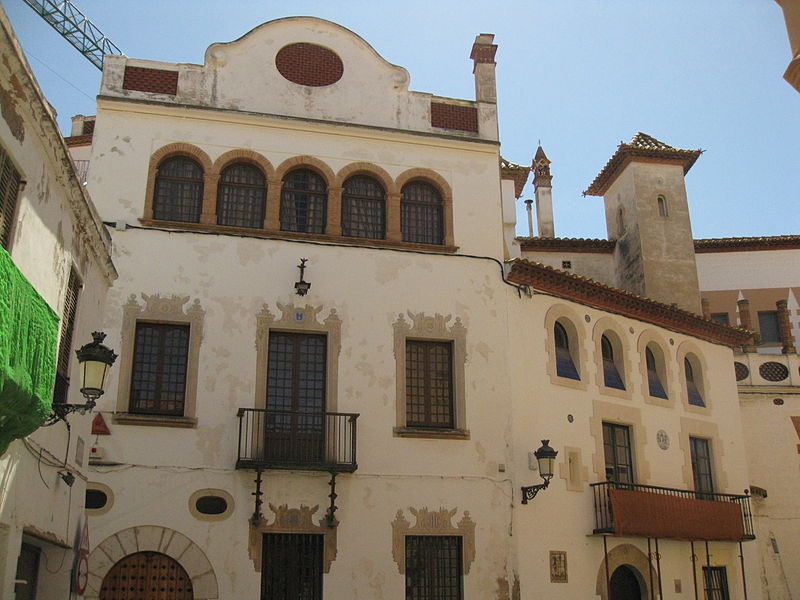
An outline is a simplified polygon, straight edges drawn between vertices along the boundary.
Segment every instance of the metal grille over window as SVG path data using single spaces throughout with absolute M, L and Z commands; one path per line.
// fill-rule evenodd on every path
M 750 374 L 749 369 L 745 364 L 738 361 L 734 363 L 736 380 L 741 381 L 747 378 Z
M 712 493 L 714 489 L 712 470 L 712 464 L 709 440 L 701 438 L 690 437 L 690 450 L 695 491 L 699 493 Z
M 430 184 L 420 181 L 415 181 L 407 184 L 402 188 L 401 211 L 401 228 L 403 241 L 441 245 L 443 241 L 443 203 L 440 193 Z
M 646 361 L 648 381 L 649 395 L 658 398 L 667 399 L 667 395 L 658 374 L 655 356 L 650 348 L 646 348 Z
M 199 222 L 202 208 L 203 188 L 203 171 L 199 164 L 187 157 L 175 157 L 165 160 L 160 164 L 156 178 L 153 206 L 154 219 L 184 222 Z
M 182 416 L 184 410 L 185 390 L 190 327 L 186 325 L 146 323 L 137 323 L 130 401 L 130 413 Z
M 281 200 L 280 214 L 281 230 L 320 234 L 325 233 L 327 188 L 325 181 L 319 175 L 308 169 L 296 169 L 288 174 L 284 179 Z
M 610 388 L 624 390 L 625 386 L 621 375 L 617 368 L 614 358 L 614 350 L 612 344 L 606 335 L 601 336 L 601 350 L 603 366 L 604 386 Z
M 689 404 L 697 406 L 706 406 L 703 398 L 695 379 L 694 369 L 691 362 L 688 358 L 684 358 L 684 366 L 687 390 L 688 402 Z
M 343 185 L 342 206 L 342 233 L 346 236 L 377 239 L 385 239 L 385 217 L 386 209 L 385 192 L 382 186 L 372 177 L 357 175 L 348 179 Z
M 406 600 L 461 600 L 463 596 L 462 585 L 462 536 L 440 536 L 427 535 L 423 536 L 405 536 Z
M 297 534 L 271 533 L 263 535 L 262 555 L 261 596 L 262 600 L 277 599 L 322 600 L 323 574 L 323 558 L 324 536 L 315 534 Z
M 703 567 L 703 582 L 707 600 L 730 600 L 730 597 L 728 588 L 726 567 Z
M 10 240 L 10 235 L 14 216 L 16 209 L 17 200 L 21 178 L 11 161 L 10 157 L 4 148 L 0 147 L 0 245 L 4 248 L 8 249 Z
M 763 379 L 775 382 L 782 381 L 788 378 L 789 374 L 788 368 L 784 365 L 780 363 L 772 361 L 768 361 L 759 366 L 759 373 Z
M 266 404 L 265 451 L 267 459 L 301 464 L 323 462 L 325 445 L 326 371 L 327 337 L 321 334 L 310 334 L 270 331 L 269 338 L 267 395 Z
M 62 320 L 61 335 L 58 354 L 56 379 L 53 398 L 55 403 L 65 403 L 69 384 L 69 371 L 70 359 L 77 308 L 78 297 L 81 287 L 81 283 L 75 270 L 71 269 L 66 290 Z
M 568 335 L 563 325 L 557 322 L 554 324 L 554 332 L 556 356 L 556 368 L 558 376 L 575 380 L 580 380 L 580 376 L 574 362 L 570 351 Z
M 406 340 L 406 347 L 406 425 L 411 427 L 451 429 L 455 427 L 453 409 L 452 360 L 452 345 L 448 342 L 435 342 L 415 340 Z
M 610 423 L 603 423 L 603 436 L 606 476 L 606 480 L 619 483 L 634 483 L 634 478 L 630 428 L 627 426 Z
M 238 163 L 229 166 L 222 171 L 218 188 L 217 215 L 219 225 L 253 228 L 262 228 L 264 223 L 266 192 L 266 180 L 262 172 L 255 166 L 244 163 Z

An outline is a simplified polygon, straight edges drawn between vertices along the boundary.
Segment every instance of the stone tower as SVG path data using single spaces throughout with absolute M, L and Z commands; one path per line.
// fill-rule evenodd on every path
M 615 153 L 584 194 L 604 197 L 608 238 L 616 241 L 614 256 L 617 286 L 640 295 L 699 314 L 701 307 L 693 240 L 684 177 L 703 151 L 676 149 L 640 131 L 629 143 L 621 143 Z
M 552 196 L 552 176 L 550 170 L 551 161 L 547 157 L 541 145 L 539 145 L 535 154 L 532 166 L 534 177 L 533 181 L 535 189 L 537 224 L 538 235 L 541 237 L 555 238 Z

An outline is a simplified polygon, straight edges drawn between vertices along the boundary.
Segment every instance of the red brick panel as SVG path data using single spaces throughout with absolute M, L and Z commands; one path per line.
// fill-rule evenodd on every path
M 165 70 L 130 66 L 126 66 L 125 71 L 123 85 L 122 89 L 173 95 L 177 94 L 178 72 Z
M 275 59 L 277 68 L 283 77 L 296 84 L 316 87 L 327 86 L 337 82 L 343 76 L 343 64 L 339 56 L 331 50 L 318 45 L 307 43 L 293 43 L 282 48 L 277 54 Z
M 477 109 L 473 107 L 431 102 L 431 125 L 435 127 L 458 130 L 478 133 L 478 120 Z
M 617 536 L 645 537 L 682 540 L 731 541 L 740 541 L 745 537 L 741 507 L 738 503 L 721 501 L 702 500 L 638 491 L 613 489 L 609 491 L 614 514 L 615 532 Z

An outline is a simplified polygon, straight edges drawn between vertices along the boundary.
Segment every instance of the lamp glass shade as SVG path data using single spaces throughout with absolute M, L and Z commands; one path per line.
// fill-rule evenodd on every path
M 87 360 L 81 363 L 81 393 L 88 398 L 97 399 L 104 393 L 104 383 L 109 366 L 107 363 L 97 360 Z
M 558 452 L 549 446 L 549 440 L 542 440 L 542 446 L 534 452 L 534 456 L 536 457 L 539 469 L 539 474 L 543 479 L 548 480 L 553 477 L 555 461 Z

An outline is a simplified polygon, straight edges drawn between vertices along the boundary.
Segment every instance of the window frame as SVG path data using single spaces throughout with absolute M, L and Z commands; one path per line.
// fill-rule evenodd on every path
M 446 216 L 445 201 L 442 192 L 436 184 L 422 177 L 417 177 L 405 182 L 400 188 L 400 221 L 401 241 L 408 243 L 441 246 L 446 245 L 446 227 L 445 220 Z M 415 207 L 421 213 L 421 218 L 417 219 L 417 224 L 427 222 L 435 213 L 439 221 L 438 226 L 429 239 L 408 239 L 412 234 L 408 228 L 415 223 L 409 221 L 409 213 L 410 207 Z M 436 194 L 439 202 L 430 202 L 417 199 L 406 199 L 406 189 L 411 186 L 425 186 Z M 415 237 L 430 235 L 431 231 L 414 232 Z
M 620 356 L 623 352 L 619 339 L 615 332 L 608 330 L 601 334 L 599 342 L 600 346 L 600 350 L 601 370 L 600 374 L 604 388 L 623 392 L 627 391 L 626 380 L 624 366 L 624 358 Z M 609 384 L 614 382 L 609 380 L 609 376 L 613 374 L 619 379 L 621 387 Z M 609 370 L 613 368 L 613 373 Z
M 268 179 L 261 167 L 246 160 L 235 160 L 226 164 L 220 171 L 217 179 L 216 206 L 215 212 L 217 224 L 224 227 L 237 227 L 249 229 L 263 229 L 267 215 Z M 253 214 L 250 224 L 224 223 L 221 216 L 224 207 L 230 212 L 231 206 L 238 203 L 253 204 L 258 205 L 260 201 L 260 210 Z M 249 169 L 261 177 L 261 183 L 252 183 L 230 182 L 224 181 L 225 176 L 233 170 L 243 168 Z
M 445 600 L 462 600 L 464 596 L 463 573 L 463 537 L 459 535 L 406 535 L 404 539 L 405 547 L 405 598 L 409 600 L 423 600 L 429 598 L 435 598 Z M 455 547 L 447 548 L 451 564 L 444 565 L 445 573 L 435 567 L 441 567 L 441 560 L 432 560 L 432 558 L 440 558 L 445 545 L 440 542 L 454 543 Z M 414 563 L 414 552 L 409 552 L 409 546 L 418 545 L 416 563 Z M 450 579 L 450 593 L 443 595 L 447 591 L 440 586 Z M 424 591 L 417 588 L 419 583 L 423 583 Z M 454 581 L 457 580 L 456 589 L 452 589 Z M 426 545 L 431 547 L 421 548 Z
M 396 424 L 393 430 L 395 437 L 424 437 L 448 439 L 469 439 L 470 434 L 467 426 L 465 399 L 466 329 L 458 316 L 450 326 L 451 315 L 444 316 L 437 313 L 433 316 L 426 316 L 424 312 L 414 313 L 407 311 L 412 323 L 405 320 L 404 314 L 400 314 L 394 324 L 394 353 L 396 365 Z M 453 428 L 425 428 L 410 426 L 407 419 L 407 340 L 419 341 L 443 342 L 452 344 L 451 364 L 453 416 Z
M 83 287 L 82 280 L 74 266 L 70 266 L 67 285 L 64 289 L 64 298 L 57 359 L 56 377 L 53 396 L 53 403 L 66 403 L 70 381 L 70 369 L 72 364 L 71 355 L 80 297 L 80 293 Z
M 553 325 L 553 345 L 555 356 L 556 377 L 567 379 L 575 381 L 581 381 L 580 364 L 576 360 L 578 351 L 574 348 L 575 344 L 571 343 L 571 338 L 570 333 L 564 325 L 565 319 L 557 319 Z M 571 376 L 567 371 L 561 372 L 561 364 L 569 359 L 569 365 L 565 365 L 565 369 L 572 368 L 575 372 L 575 377 Z M 559 344 L 560 338 L 563 338 L 563 344 Z M 570 327 L 573 324 L 569 323 Z
M 406 338 L 406 422 L 408 427 L 426 430 L 451 430 L 455 428 L 455 409 L 453 399 L 453 350 L 451 341 L 425 340 Z M 434 416 L 437 407 L 444 408 L 447 414 L 447 420 L 438 421 Z M 437 363 L 446 366 L 446 374 L 436 377 L 433 366 Z M 413 420 L 409 415 L 421 413 L 423 418 Z M 436 402 L 440 395 L 444 402 Z
M 383 240 L 387 238 L 387 192 L 381 181 L 370 174 L 358 172 L 350 176 L 343 182 L 341 200 L 341 232 L 344 237 L 355 237 L 361 239 L 379 239 Z M 375 204 L 379 206 L 379 221 L 375 224 L 367 224 L 379 230 L 379 235 L 360 235 L 347 230 L 351 227 L 353 212 L 348 208 L 350 204 Z M 380 196 L 371 196 L 367 194 L 358 194 L 347 191 L 347 184 L 357 179 L 369 180 L 381 191 Z M 346 220 L 349 215 L 350 221 Z
M 666 367 L 662 349 L 653 342 L 645 344 L 645 371 L 647 386 L 647 392 L 649 397 L 665 401 L 669 400 L 668 381 L 666 375 Z M 653 381 L 659 385 L 663 394 L 653 393 L 654 391 L 658 392 L 658 388 L 654 390 Z
M 281 186 L 279 214 L 279 227 L 281 232 L 320 235 L 326 235 L 329 231 L 328 224 L 329 204 L 328 199 L 330 183 L 324 175 L 309 165 L 299 165 L 284 173 L 281 180 Z M 293 221 L 298 221 L 296 212 L 297 206 L 297 200 L 293 197 L 289 197 L 289 194 L 304 194 L 319 202 L 322 207 L 315 207 L 312 213 L 321 212 L 318 223 L 314 222 L 314 228 L 309 228 L 308 223 L 301 229 L 299 224 L 294 226 L 298 228 L 289 228 L 288 217 L 290 212 L 294 213 Z M 293 189 L 287 186 L 290 177 L 301 172 L 306 172 L 314 177 L 323 184 L 324 190 Z
M 186 427 L 195 427 L 197 423 L 196 412 L 200 347 L 203 335 L 203 324 L 205 312 L 197 298 L 191 302 L 189 296 L 174 296 L 149 295 L 142 293 L 143 305 L 137 301 L 136 295 L 131 295 L 128 301 L 123 307 L 123 321 L 121 331 L 121 339 L 120 364 L 116 411 L 111 422 L 123 424 Z M 130 395 L 136 338 L 136 327 L 138 322 L 158 324 L 189 325 L 189 333 L 183 415 L 155 415 L 130 412 Z
M 703 589 L 706 600 L 730 600 L 730 595 L 727 577 L 727 571 L 725 566 L 702 566 Z M 712 577 L 715 573 L 719 575 L 720 588 L 712 588 L 713 583 Z
M 24 182 L 20 171 L 12 159 L 11 154 L 0 144 L 0 246 L 8 251 L 11 246 L 11 238 L 14 229 L 19 202 L 19 198 Z
M 602 421 L 602 428 L 603 454 L 605 467 L 604 480 L 625 485 L 625 484 L 634 485 L 637 481 L 637 476 L 634 451 L 634 439 L 632 428 L 630 425 L 621 424 L 608 421 Z M 609 477 L 609 465 L 615 472 L 623 468 L 628 468 L 629 476 L 627 481 L 620 481 L 619 479 Z M 617 433 L 622 433 L 628 446 L 618 444 Z M 618 450 L 626 455 L 622 458 L 627 458 L 627 464 L 619 460 Z M 612 462 L 609 464 L 608 450 L 610 446 L 612 453 Z M 613 439 L 608 438 L 607 433 L 613 434 Z
M 206 172 L 202 164 L 194 156 L 182 154 L 173 154 L 162 159 L 157 165 L 154 182 L 152 207 L 153 219 L 159 221 L 186 223 L 200 223 L 202 219 L 204 202 Z M 185 204 L 189 207 L 164 207 L 160 206 L 162 199 L 160 195 L 161 186 L 170 181 L 180 185 L 182 191 L 189 186 L 194 187 L 191 197 L 187 197 Z M 193 179 L 163 174 L 164 166 L 177 161 L 184 161 L 193 164 L 199 170 L 199 178 Z M 196 210 L 196 218 L 175 218 L 177 212 L 191 212 L 191 217 Z M 158 216 L 159 211 L 163 211 L 165 216 Z M 169 209 L 175 211 L 170 213 Z
M 713 464 L 713 457 L 711 445 L 712 441 L 707 438 L 689 435 L 689 446 L 694 486 L 693 489 L 699 495 L 697 496 L 714 494 L 716 491 Z
M 780 321 L 778 313 L 776 310 L 771 310 L 767 311 L 757 311 L 758 329 L 760 340 L 759 345 L 782 345 L 780 327 Z M 770 335 L 770 339 L 766 339 L 764 332 L 766 329 L 769 334 L 775 334 L 774 336 Z M 768 317 L 769 321 L 769 328 L 764 327 L 765 321 Z

